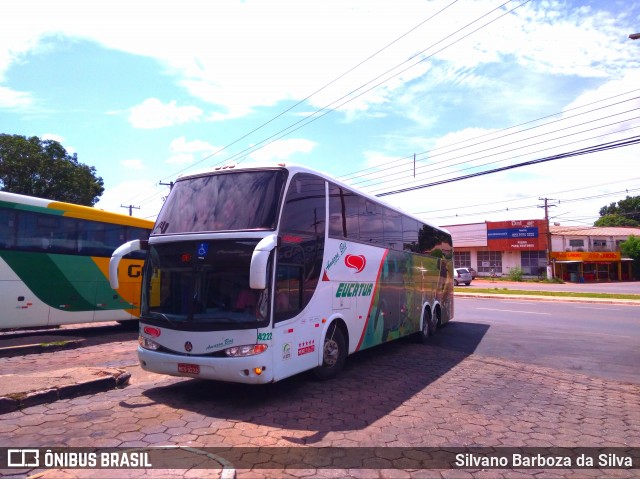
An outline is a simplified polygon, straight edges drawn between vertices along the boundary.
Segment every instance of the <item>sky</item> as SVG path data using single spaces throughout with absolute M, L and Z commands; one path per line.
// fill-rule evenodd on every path
M 544 197 L 549 205 L 550 222 L 565 225 L 592 225 L 603 206 L 640 193 L 640 41 L 628 37 L 640 31 L 640 1 L 414 0 L 243 0 L 76 0 L 5 0 L 0 18 L 0 133 L 55 139 L 103 178 L 105 190 L 96 206 L 114 212 L 155 219 L 172 183 L 179 175 L 226 164 L 281 163 L 304 165 L 328 174 L 437 225 L 544 218 Z

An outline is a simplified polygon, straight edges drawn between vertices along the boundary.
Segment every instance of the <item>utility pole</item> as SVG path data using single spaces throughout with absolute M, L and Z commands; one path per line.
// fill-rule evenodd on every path
M 159 181 L 158 185 L 163 186 L 169 186 L 171 191 L 174 185 L 174 182 L 172 181 L 168 183 L 160 182 Z M 161 197 L 161 198 L 163 202 L 164 203 L 168 197 L 168 196 L 169 195 Z
M 545 198 L 539 198 L 540 201 L 544 201 L 544 206 L 538 206 L 544 208 L 545 214 L 546 231 L 547 247 L 546 251 L 547 253 L 547 279 L 553 279 L 555 275 L 553 270 L 551 258 L 552 248 L 552 240 L 550 228 L 550 224 L 548 211 L 549 207 L 557 206 L 555 205 L 549 204 L 549 201 L 554 201 L 553 199 Z
M 122 208 L 126 208 L 129 209 L 129 216 L 132 216 L 132 210 L 135 209 L 140 209 L 140 207 L 138 206 L 131 205 L 125 206 L 127 205 L 121 205 Z

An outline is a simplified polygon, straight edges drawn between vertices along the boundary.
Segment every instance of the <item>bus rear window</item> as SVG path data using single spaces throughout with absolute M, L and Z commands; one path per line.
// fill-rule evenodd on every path
M 154 235 L 199 232 L 256 230 L 272 230 L 276 228 L 278 209 L 287 173 L 283 170 L 228 172 L 182 180 L 176 183 L 160 213 L 153 233 Z

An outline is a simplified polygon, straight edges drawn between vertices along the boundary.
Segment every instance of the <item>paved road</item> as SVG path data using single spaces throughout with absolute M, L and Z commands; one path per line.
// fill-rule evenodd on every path
M 259 387 L 151 375 L 137 368 L 134 339 L 104 342 L 79 349 L 0 360 L 0 368 L 35 368 L 74 364 L 114 364 L 132 371 L 131 384 L 127 388 L 38 406 L 0 416 L 0 446 L 25 447 L 53 446 L 134 447 L 181 445 L 198 449 L 214 446 L 253 446 L 410 447 L 513 446 L 567 447 L 640 446 L 640 381 L 635 378 L 630 385 L 586 371 L 568 371 L 553 362 L 547 367 L 529 362 L 532 349 L 524 348 L 514 357 L 502 355 L 499 347 L 518 349 L 509 330 L 508 314 L 479 310 L 478 303 L 493 309 L 502 309 L 506 302 L 460 300 L 455 321 L 441 330 L 431 345 L 421 345 L 401 340 L 351 356 L 343 374 L 335 380 L 320 383 L 305 375 Z M 421 471 L 407 463 L 398 470 L 390 460 L 379 458 L 379 470 L 351 469 L 345 472 L 340 461 L 328 463 L 341 470 L 317 468 L 317 464 L 285 471 L 278 467 L 246 469 L 246 462 L 236 462 L 238 478 L 269 477 L 359 477 L 512 477 L 513 471 L 496 470 L 488 472 L 480 469 Z M 638 471 L 553 470 L 521 469 L 516 474 L 522 477 L 584 477 L 585 473 L 635 478 Z M 96 477 L 96 471 L 60 470 L 45 472 L 44 478 Z M 592 346 L 575 350 L 578 358 L 588 358 L 599 343 L 597 334 L 584 334 Z M 111 471 L 99 477 L 132 477 L 131 471 Z M 201 477 L 205 470 L 184 471 L 180 477 Z M 157 478 L 160 472 L 151 469 L 134 474 Z M 205 471 L 212 477 L 219 477 L 221 471 Z M 510 308 L 523 308 L 516 302 L 510 302 Z M 458 348 L 457 337 L 467 346 Z M 249 456 L 265 461 L 271 458 Z
M 547 367 L 571 373 L 579 373 L 602 378 L 640 384 L 640 316 L 637 305 L 595 304 L 487 299 L 456 298 L 456 320 L 441 331 L 433 343 L 444 348 L 488 357 L 505 359 Z

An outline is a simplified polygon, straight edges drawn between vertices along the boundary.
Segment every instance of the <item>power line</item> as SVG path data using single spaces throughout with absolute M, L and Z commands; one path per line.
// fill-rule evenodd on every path
M 418 169 L 423 169 L 428 168 L 430 172 L 461 165 L 470 162 L 466 160 L 432 169 L 433 166 L 451 162 L 459 159 L 496 149 L 503 148 L 523 142 L 532 139 L 542 137 L 581 126 L 587 125 L 601 121 L 605 119 L 639 110 L 640 107 L 625 111 L 579 124 L 573 125 L 538 135 L 524 138 L 523 139 L 468 153 L 445 160 L 438 161 L 430 164 L 418 167 Z M 634 120 L 640 119 L 640 117 L 635 117 L 623 119 L 619 121 L 583 130 L 569 134 L 547 139 L 508 150 L 504 150 L 476 158 L 472 161 L 489 158 L 519 150 L 577 135 L 621 124 Z M 595 138 L 609 135 L 609 132 L 607 134 L 551 147 L 508 158 L 510 160 L 514 158 L 520 157 L 559 147 L 594 139 Z M 407 172 L 402 172 L 395 174 L 387 175 L 384 181 L 367 185 L 366 187 L 378 186 L 393 181 L 405 179 L 411 176 L 406 174 L 393 180 L 389 178 Z M 474 166 L 478 167 L 503 161 L 508 159 L 498 160 L 499 161 Z M 640 125 L 615 132 L 620 133 L 627 130 L 636 128 Z M 354 185 L 363 182 L 355 182 Z
M 636 177 L 617 181 L 598 184 L 585 186 L 583 187 L 549 193 L 552 195 L 558 195 L 586 189 L 593 189 L 599 187 L 625 182 L 626 183 L 640 179 L 640 177 Z M 469 207 L 487 206 L 496 204 L 511 203 L 514 201 L 522 201 L 534 198 L 540 195 L 533 196 L 515 199 L 511 199 L 507 201 L 504 200 L 480 204 L 475 204 Z M 461 207 L 454 207 L 418 212 L 412 214 L 418 215 L 435 213 L 443 211 L 458 210 L 461 208 L 468 208 L 463 206 Z M 632 190 L 626 189 L 621 191 L 623 192 L 635 191 L 633 188 Z M 622 192 L 615 192 L 614 194 L 618 194 Z M 484 214 L 484 212 L 480 212 L 479 214 Z M 504 210 L 496 210 L 500 212 Z M 587 197 L 590 199 L 593 197 Z M 561 200 L 567 202 L 567 200 Z
M 532 0 L 526 0 L 520 4 L 496 18 L 486 23 L 460 38 L 402 70 L 375 84 L 371 87 L 335 106 L 332 106 L 353 94 L 387 74 L 393 71 L 422 53 L 430 49 L 434 46 L 468 27 L 512 1 L 508 1 L 441 40 L 415 55 L 408 60 L 390 69 L 331 103 L 316 111 L 306 118 L 294 123 L 288 127 L 259 142 L 255 145 L 247 148 L 237 153 L 226 159 L 227 162 L 241 156 L 245 156 L 265 147 L 274 142 L 316 121 L 330 113 L 362 96 L 367 93 L 416 66 L 483 28 L 487 26 Z M 322 112 L 321 116 L 315 116 Z
M 513 160 L 513 159 L 531 155 L 549 150 L 555 150 L 561 147 L 568 146 L 574 144 L 581 143 L 598 138 L 611 136 L 610 132 L 605 134 L 594 136 L 590 138 L 578 140 L 554 146 L 501 159 L 481 164 L 482 165 L 472 165 L 457 171 L 472 170 L 486 166 Z M 423 178 L 419 181 L 424 181 L 424 179 L 441 177 L 450 174 L 450 172 L 446 172 L 441 174 L 431 176 L 427 178 Z M 503 154 L 536 145 L 525 145 L 527 146 L 512 149 L 499 153 Z M 571 136 L 593 130 L 591 129 L 557 138 L 554 138 L 554 140 Z M 640 127 L 640 125 L 618 131 L 615 133 L 620 133 Z M 617 124 L 622 122 L 617 122 L 609 125 L 605 125 L 593 129 L 598 129 Z M 489 158 L 497 155 L 498 154 L 493 154 L 478 158 L 479 159 Z M 449 166 L 456 166 L 469 163 L 465 161 Z M 370 186 L 377 186 L 388 182 L 384 181 Z M 372 194 L 376 194 L 380 190 L 372 191 Z M 408 177 L 407 176 L 393 180 L 394 181 Z M 431 171 L 443 169 L 444 167 L 440 168 L 437 168 Z M 539 142 L 535 144 L 540 144 L 543 142 Z M 623 120 L 623 122 L 628 120 Z
M 211 158 L 253 134 L 302 104 L 319 93 L 340 80 L 396 43 L 404 38 L 440 14 L 460 0 L 453 0 L 453 1 L 432 15 L 398 37 L 392 41 L 332 80 L 305 97 L 268 120 L 235 140 L 187 167 L 174 173 L 171 177 L 176 176 L 185 171 Z M 166 177 L 160 180 L 160 185 L 165 180 L 170 177 Z
M 422 59 L 376 84 L 357 95 L 335 106 L 335 104 L 350 96 L 405 64 L 453 36 L 461 32 L 496 11 L 500 10 L 506 5 L 512 2 L 512 0 L 507 1 L 469 23 L 401 63 L 383 73 L 331 103 L 317 110 L 307 117 L 287 127 L 251 146 L 215 164 L 218 164 L 245 156 L 267 146 L 272 143 L 317 120 L 356 99 L 432 57 L 514 11 L 532 0 L 525 0 L 510 10 L 491 20 Z M 293 108 L 339 79 L 400 39 L 400 37 L 344 74 L 315 92 L 311 95 L 264 124 L 223 148 L 184 169 L 180 170 L 175 174 L 180 174 L 243 139 Z M 455 3 L 454 1 L 402 36 L 405 36 Z M 144 202 L 159 195 L 155 194 L 142 201 Z
M 483 152 L 496 149 L 523 142 L 530 139 L 542 137 L 558 132 L 601 121 L 604 119 L 639 110 L 640 108 L 634 108 L 624 112 L 620 112 L 585 122 L 576 124 L 537 135 L 527 137 L 511 142 L 501 144 L 496 146 L 475 151 L 444 160 L 433 162 L 426 165 L 419 166 L 417 170 L 429 168 L 433 171 L 433 166 L 453 161 Z M 447 147 L 442 147 L 431 150 L 427 152 L 418 153 L 419 156 L 430 155 L 429 159 L 442 155 L 465 149 L 502 138 L 520 133 L 537 128 L 546 126 L 582 115 L 614 106 L 640 98 L 640 96 L 611 104 L 557 120 L 507 134 L 498 137 L 440 153 L 432 154 L 435 151 Z M 373 177 L 370 179 L 364 179 L 358 182 L 353 182 L 350 184 L 357 185 L 380 178 L 378 177 Z M 389 181 L 389 177 L 397 176 L 404 172 L 400 172 L 395 174 L 384 173 L 385 182 Z M 370 175 L 393 169 L 395 168 L 383 168 L 376 171 Z M 485 134 L 470 140 L 466 140 L 456 143 L 452 146 L 486 136 Z M 501 154 L 514 150 L 509 150 L 496 153 Z M 584 130 L 575 134 L 587 132 L 591 130 Z M 597 128 L 603 128 L 610 125 L 604 125 Z M 398 179 L 408 178 L 406 175 Z M 450 166 L 455 166 L 462 163 L 458 163 Z M 564 137 L 558 137 L 553 139 L 559 139 Z M 494 156 L 496 155 L 489 155 L 484 157 Z M 628 118 L 622 121 L 629 121 Z M 375 184 L 366 186 L 375 186 Z M 510 128 L 499 131 L 504 131 Z
M 268 122 L 254 130 L 248 134 L 244 136 L 235 142 L 227 146 L 230 146 L 238 141 L 239 141 L 247 136 L 252 133 L 256 131 L 262 127 L 263 126 L 269 123 L 283 114 L 289 111 L 296 106 L 297 106 L 307 100 L 310 97 L 306 97 L 308 98 L 302 100 L 295 105 L 291 108 L 286 110 L 279 115 L 274 118 Z M 275 139 L 283 138 L 281 137 L 286 135 L 290 133 L 293 131 L 295 131 L 303 126 L 305 126 L 313 121 L 315 121 L 315 119 L 314 119 L 310 121 L 308 121 L 303 125 L 302 125 L 294 130 L 290 131 L 285 130 L 281 130 L 279 133 L 284 132 L 282 131 L 287 131 L 285 134 Z M 354 97 L 356 98 L 352 98 L 346 102 L 343 103 L 334 108 L 331 109 L 331 111 L 333 111 L 343 105 L 353 100 L 358 97 Z M 346 95 L 332 103 L 327 106 L 329 106 L 333 105 L 337 102 L 349 95 Z M 249 150 L 243 150 L 243 151 L 235 155 L 237 156 L 242 154 L 248 151 Z M 267 145 L 262 145 L 264 146 L 260 146 L 260 148 L 256 148 L 251 150 L 251 151 L 255 151 Z M 523 131 L 518 132 L 511 133 L 511 134 L 522 133 L 522 132 L 527 130 L 522 130 Z M 501 138 L 505 136 L 510 136 L 508 135 L 503 135 L 502 137 L 494 138 L 494 140 L 497 139 Z M 574 128 L 578 126 L 579 125 L 575 125 L 567 128 Z M 460 39 L 453 43 L 452 43 L 449 45 L 447 47 L 452 45 L 458 41 L 462 40 Z M 218 153 L 214 153 L 208 157 L 209 158 Z M 380 76 L 373 80 L 373 81 L 378 80 L 376 79 L 381 78 L 381 76 Z M 570 110 L 572 110 L 576 108 L 583 108 L 584 106 L 580 107 L 576 107 L 572 109 Z M 467 148 L 472 146 L 476 146 L 474 145 L 468 145 L 468 146 L 464 148 Z M 383 83 L 378 83 L 380 84 L 375 85 L 374 88 L 378 86 Z M 598 102 L 594 102 L 592 103 L 597 103 L 601 101 L 606 101 L 604 100 L 599 100 Z M 486 143 L 484 142 L 489 141 L 491 140 L 487 140 L 479 143 Z M 393 71 L 393 68 L 392 70 L 388 70 L 385 74 L 391 71 Z M 501 7 L 505 5 L 510 2 L 506 2 L 506 3 L 501 6 Z M 386 81 L 387 81 L 394 77 L 392 77 L 385 80 Z M 354 91 L 350 93 L 350 94 L 355 92 L 359 90 L 354 90 Z M 457 150 L 453 150 L 448 152 L 449 153 L 453 152 L 451 151 L 455 151 Z M 394 68 L 397 68 L 403 64 L 401 64 L 398 66 Z M 336 80 L 340 79 L 343 76 L 339 77 Z M 476 167 L 484 166 L 486 165 L 480 165 Z M 483 174 L 488 174 L 488 172 L 484 173 L 480 173 Z M 319 112 L 323 111 L 323 109 L 317 111 L 319 111 Z M 273 138 L 273 136 L 268 138 L 269 139 Z M 204 158 L 204 159 L 200 161 L 204 161 L 206 158 Z M 453 182 L 453 180 L 457 181 L 459 180 L 452 179 Z M 365 85 L 365 86 L 369 84 L 370 82 L 366 84 Z M 564 121 L 562 120 L 555 120 L 558 121 Z M 300 122 L 293 124 L 296 125 Z M 471 176 L 479 176 L 474 174 L 474 175 Z M 498 20 L 496 19 L 494 20 L 492 20 L 492 22 L 496 20 Z M 501 169 L 496 170 L 499 171 L 503 169 Z M 327 86 L 331 84 L 330 82 Z M 319 89 L 316 93 L 320 91 Z M 508 143 L 507 145 L 508 145 L 512 143 Z M 234 158 L 234 156 L 233 156 L 230 158 Z M 471 141 L 469 140 L 464 140 L 467 141 Z M 446 160 L 449 161 L 453 161 L 451 160 Z M 522 4 L 526 3 L 528 2 L 525 2 Z M 367 92 L 369 91 L 371 90 L 367 90 Z M 513 128 L 515 127 L 511 127 L 509 128 Z M 581 132 L 579 133 L 583 133 L 585 132 Z M 584 140 L 582 141 L 586 141 L 588 140 Z M 477 31 L 476 29 L 474 32 Z M 193 166 L 192 164 L 190 167 Z M 445 181 L 448 182 L 449 180 Z M 448 37 L 447 37 L 445 38 L 450 38 Z M 423 60 L 422 60 L 420 61 L 425 61 Z M 407 71 L 405 70 L 404 70 L 402 71 Z M 357 96 L 362 96 L 360 95 L 359 95 Z M 568 110 L 566 111 L 571 111 L 569 110 Z M 326 114 L 330 112 L 325 113 Z M 324 115 L 325 114 L 321 115 L 324 116 Z M 551 122 L 549 123 L 554 123 L 552 122 Z M 505 131 L 503 130 L 502 130 L 500 131 Z M 524 141 L 522 140 L 521 140 L 519 141 Z M 509 169 L 507 168 L 506 168 L 504 169 Z M 358 66 L 354 67 L 355 68 Z M 225 149 L 227 148 L 226 146 Z M 450 5 L 452 5 L 451 3 Z M 518 8 L 517 6 L 516 8 Z M 490 21 L 489 23 L 491 23 Z M 415 28 L 417 28 L 416 26 Z M 456 31 L 455 33 L 457 33 Z M 441 49 L 440 51 L 442 51 Z M 412 58 L 414 58 L 413 56 Z M 415 66 L 414 64 L 413 66 Z M 350 69 L 349 71 L 351 71 Z M 400 73 L 402 73 L 401 71 Z M 366 93 L 365 91 L 364 93 Z M 617 94 L 616 96 L 618 96 Z M 628 99 L 627 101 L 629 101 Z M 575 116 L 577 116 L 576 114 Z M 289 128 L 291 128 L 290 126 Z M 587 131 L 589 131 L 588 129 Z M 540 134 L 539 136 L 541 136 Z M 442 148 L 444 148 L 443 146 Z M 482 151 L 484 151 L 483 149 Z M 543 149 L 542 151 L 544 151 Z M 425 153 L 427 153 L 426 151 Z M 442 154 L 444 154 L 443 152 Z M 503 161 L 505 161 L 504 159 Z M 549 161 L 548 159 L 547 161 Z M 200 163 L 199 161 L 198 163 Z M 184 171 L 183 169 L 182 171 Z M 447 7 L 448 9 L 448 6 Z M 423 51 L 424 53 L 424 50 Z
M 510 206 L 503 208 L 491 210 L 479 211 L 468 213 L 457 213 L 453 215 L 443 216 L 433 216 L 427 215 L 427 212 L 421 212 L 413 213 L 414 215 L 424 217 L 432 221 L 437 219 L 456 218 L 485 215 L 495 213 L 502 213 L 540 208 L 535 204 L 531 204 L 517 207 Z M 640 191 L 640 188 L 634 188 L 598 195 L 594 195 L 586 197 L 567 199 L 559 199 L 557 207 L 563 204 L 584 201 L 613 196 L 618 196 L 626 192 Z M 498 202 L 490 203 L 488 204 L 505 203 L 510 203 L 506 201 L 502 201 Z M 449 208 L 452 209 L 463 209 L 467 207 L 462 206 L 458 208 Z M 551 218 L 559 216 L 557 214 Z
M 422 185 L 409 187 L 378 194 L 376 196 L 381 197 L 415 190 L 463 180 L 476 177 L 531 165 L 577 156 L 629 146 L 640 143 L 640 136 L 635 136 L 629 138 L 600 144 L 576 150 L 547 157 L 489 170 L 434 182 Z
M 495 138 L 441 153 L 432 154 L 437 151 L 484 138 L 488 136 L 499 134 L 507 131 L 534 123 L 576 110 L 584 108 L 609 100 L 640 91 L 640 88 L 626 92 L 571 108 L 563 111 L 554 113 L 495 131 L 482 134 L 475 137 L 458 141 L 451 144 L 431 149 L 417 154 L 421 156 L 428 156 L 429 158 L 454 151 L 483 143 L 526 131 L 532 129 L 548 125 L 554 122 L 549 122 L 533 127 L 521 130 L 505 135 L 499 136 Z M 388 170 L 393 168 L 386 168 L 370 167 L 337 177 L 343 181 L 347 181 L 353 176 L 363 176 L 362 173 L 371 170 L 376 170 L 372 174 L 379 172 Z M 584 113 L 591 113 L 595 111 L 613 106 L 636 99 L 640 97 L 633 97 L 633 98 L 607 105 L 603 107 L 590 110 Z M 412 157 L 412 154 L 392 161 L 394 163 L 405 160 Z M 573 115 L 556 121 L 562 121 L 579 115 Z

